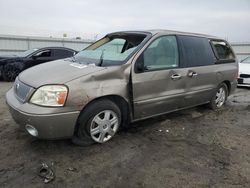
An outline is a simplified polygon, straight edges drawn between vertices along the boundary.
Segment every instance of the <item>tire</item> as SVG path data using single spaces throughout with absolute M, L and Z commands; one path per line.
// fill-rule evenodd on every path
M 3 69 L 2 76 L 4 81 L 8 81 L 9 82 L 14 81 L 17 76 L 18 76 L 21 71 L 13 65 L 8 65 L 8 64 L 4 66 Z
M 115 134 L 119 129 L 121 124 L 121 111 L 117 105 L 111 101 L 106 99 L 103 100 L 95 101 L 82 112 L 79 117 L 74 137 L 72 138 L 72 142 L 75 144 L 82 146 L 87 146 L 96 143 L 104 143 L 110 140 Z
M 209 107 L 213 110 L 217 110 L 223 107 L 227 99 L 228 95 L 228 88 L 226 84 L 225 83 L 221 83 L 216 90 L 216 91 L 211 100 L 209 104 Z

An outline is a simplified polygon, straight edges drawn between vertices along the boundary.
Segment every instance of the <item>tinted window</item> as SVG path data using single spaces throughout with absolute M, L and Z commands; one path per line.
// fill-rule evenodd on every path
M 173 36 L 165 36 L 157 39 L 152 43 L 149 46 L 143 53 L 144 57 L 144 65 L 146 70 L 162 69 L 167 68 L 171 68 L 178 67 L 178 63 L 179 59 L 177 43 L 176 38 Z
M 235 58 L 233 53 L 230 47 L 226 42 L 222 41 L 212 41 L 212 43 L 214 47 L 217 57 L 220 60 L 231 60 Z
M 39 52 L 34 56 L 41 57 L 51 57 L 51 50 L 44 50 Z
M 74 55 L 74 52 L 68 50 L 60 49 L 53 49 L 53 56 L 64 58 L 65 57 L 70 57 Z
M 23 52 L 18 56 L 23 57 L 27 57 L 31 55 L 33 53 L 39 49 L 30 49 L 28 50 Z
M 214 64 L 214 58 L 215 58 L 210 44 L 208 40 L 209 39 L 199 37 L 181 36 L 179 36 L 180 39 L 183 47 L 184 57 L 184 63 L 185 63 L 187 67 L 191 67 L 200 66 L 210 65 Z

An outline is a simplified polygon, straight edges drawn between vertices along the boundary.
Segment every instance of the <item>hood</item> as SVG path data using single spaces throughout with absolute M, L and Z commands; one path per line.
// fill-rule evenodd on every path
M 1 54 L 0 59 L 6 59 L 19 57 L 16 55 L 2 55 Z
M 2 62 L 3 63 L 9 61 L 7 62 L 11 61 L 15 61 L 21 59 L 20 57 L 13 55 L 11 56 L 0 56 L 0 64 Z
M 70 81 L 75 79 L 95 72 L 100 71 L 105 69 L 105 67 L 100 67 L 93 65 L 95 64 L 90 64 L 88 65 L 70 61 L 69 59 L 64 59 L 62 60 L 58 60 L 50 62 L 35 66 L 24 71 L 19 75 L 19 80 L 35 88 L 42 86 L 40 85 L 53 84 L 63 84 Z
M 244 63 L 239 63 L 239 74 L 250 74 L 250 64 Z
M 23 60 L 23 58 L 15 56 L 7 56 L 9 57 L 5 56 L 7 57 L 1 56 L 0 57 L 0 65 L 6 65 L 4 64 L 9 63 L 22 62 Z

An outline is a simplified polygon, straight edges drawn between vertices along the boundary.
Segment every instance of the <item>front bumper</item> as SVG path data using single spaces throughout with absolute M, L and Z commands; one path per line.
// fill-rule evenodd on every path
M 78 117 L 80 112 L 78 111 L 68 112 L 64 112 L 56 113 L 54 108 L 48 108 L 38 106 L 26 103 L 22 103 L 17 100 L 14 93 L 13 88 L 6 93 L 6 102 L 9 108 L 10 113 L 17 124 L 19 124 L 20 128 L 25 130 L 25 125 L 31 125 L 37 129 L 38 133 L 38 138 L 45 139 L 51 139 L 70 138 L 73 136 L 76 123 Z M 42 113 L 37 113 L 40 111 Z

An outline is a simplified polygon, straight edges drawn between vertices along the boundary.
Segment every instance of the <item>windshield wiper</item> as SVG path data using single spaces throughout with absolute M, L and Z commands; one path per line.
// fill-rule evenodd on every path
M 102 55 L 101 53 L 100 60 L 94 65 L 98 66 L 102 66 L 103 62 L 103 58 L 105 49 L 103 50 L 102 51 Z

